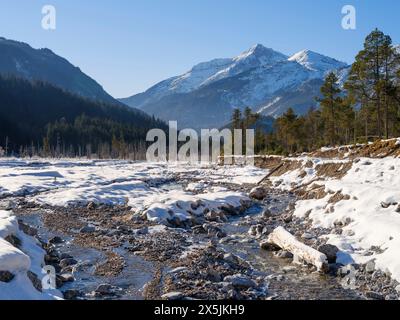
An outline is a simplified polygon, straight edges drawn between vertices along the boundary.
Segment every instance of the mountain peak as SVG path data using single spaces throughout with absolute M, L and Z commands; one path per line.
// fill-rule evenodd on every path
M 304 49 L 295 54 L 288 59 L 289 61 L 293 61 L 298 63 L 310 70 L 315 71 L 323 72 L 324 73 L 328 72 L 332 70 L 344 68 L 348 65 L 345 63 L 321 54 L 308 49 Z
M 263 45 L 259 43 L 258 43 L 254 45 L 247 51 L 254 53 L 259 52 L 260 52 L 268 50 L 273 50 L 269 48 L 268 48 Z
M 100 100 L 110 103 L 119 104 L 116 100 L 109 95 L 98 83 L 69 62 L 64 58 L 57 55 L 48 48 L 36 49 L 25 43 L 0 37 L 0 74 L 6 74 L 29 80 L 36 80 L 46 82 L 70 92 L 93 100 Z
M 262 63 L 265 62 L 267 63 L 276 62 L 280 60 L 286 60 L 287 56 L 270 48 L 268 48 L 261 44 L 255 44 L 249 49 L 245 51 L 235 58 L 234 59 L 234 60 L 239 61 L 255 57 L 257 59 Z

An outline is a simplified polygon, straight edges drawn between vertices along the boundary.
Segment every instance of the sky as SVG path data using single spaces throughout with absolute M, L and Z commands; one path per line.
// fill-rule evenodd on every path
M 217 58 L 234 57 L 258 42 L 288 55 L 308 49 L 351 63 L 357 53 L 362 47 L 365 36 L 376 27 L 392 37 L 394 43 L 400 43 L 400 30 L 399 23 L 400 1 L 395 0 L 200 0 L 5 0 L 0 0 L 0 37 L 26 42 L 35 48 L 47 48 L 64 57 L 98 82 L 112 95 L 117 98 L 126 97 L 144 91 L 161 80 L 184 73 L 197 63 Z M 43 5 L 53 5 L 56 9 L 56 30 L 46 30 L 41 27 Z M 343 30 L 342 25 L 342 9 L 343 5 L 353 5 L 356 9 L 356 30 Z

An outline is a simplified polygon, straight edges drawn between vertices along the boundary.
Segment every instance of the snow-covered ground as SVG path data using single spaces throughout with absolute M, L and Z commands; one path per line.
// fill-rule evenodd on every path
M 239 207 L 249 198 L 241 192 L 233 192 L 218 186 L 208 187 L 208 181 L 237 184 L 258 182 L 265 174 L 264 170 L 248 167 L 194 166 L 183 164 L 170 165 L 159 163 L 131 162 L 126 161 L 52 160 L 40 160 L 0 159 L 0 196 L 4 205 L 10 197 L 9 209 L 13 207 L 12 197 L 25 195 L 29 201 L 54 206 L 68 206 L 85 205 L 91 202 L 98 204 L 128 205 L 132 207 L 132 212 L 142 213 L 150 220 L 162 224 L 173 218 L 183 222 L 196 214 L 203 215 L 206 208 L 209 212 L 222 206 Z M 43 257 L 45 253 L 34 238 L 28 236 L 19 230 L 16 218 L 11 211 L 0 211 L 0 271 L 7 271 L 15 276 L 10 282 L 0 282 L 0 299 L 53 299 L 60 295 L 58 291 L 45 291 L 41 293 L 34 288 L 27 275 L 28 269 L 42 278 Z M 4 239 L 14 234 L 21 242 L 21 247 L 17 248 Z M 179 179 L 181 183 L 187 180 L 188 184 L 186 189 L 175 183 L 173 179 Z M 200 187 L 207 187 L 202 193 L 194 192 Z
M 184 197 L 192 194 L 189 190 L 196 186 L 192 182 L 188 187 L 188 191 L 180 190 L 167 190 L 156 186 L 169 181 L 174 178 L 195 179 L 197 184 L 207 184 L 207 180 L 216 183 L 227 183 L 238 184 L 258 182 L 265 174 L 264 170 L 253 167 L 192 166 L 185 164 L 172 164 L 137 162 L 119 161 L 43 161 L 39 162 L 20 160 L 0 160 L 0 197 L 26 195 L 31 195 L 31 200 L 41 204 L 46 204 L 55 206 L 84 205 L 90 202 L 105 204 L 127 204 L 137 211 L 143 210 L 158 200 L 163 202 Z M 223 197 L 223 191 L 220 187 L 218 190 L 208 190 L 214 194 L 216 199 Z
M 303 164 L 301 168 L 286 173 L 280 176 L 271 178 L 274 183 L 280 182 L 279 188 L 291 190 L 295 187 L 308 184 L 307 189 L 313 188 L 313 184 L 322 185 L 326 195 L 320 199 L 299 200 L 296 205 L 295 215 L 299 217 L 309 217 L 312 221 L 314 227 L 333 228 L 338 225 L 344 225 L 342 234 L 330 234 L 328 243 L 338 246 L 342 251 L 338 261 L 344 264 L 353 262 L 364 263 L 374 260 L 377 268 L 385 272 L 390 272 L 393 278 L 400 281 L 400 162 L 400 158 L 387 157 L 382 159 L 361 158 L 353 163 L 351 168 L 344 177 L 340 178 L 318 176 L 316 169 L 317 164 L 338 163 L 346 164 L 349 160 L 330 160 L 304 157 L 299 159 Z M 345 198 L 335 202 L 332 197 L 340 192 Z M 304 165 L 308 162 L 308 166 Z
M 43 292 L 36 291 L 26 272 L 30 271 L 36 274 L 40 280 L 43 275 L 42 268 L 44 265 L 44 257 L 45 251 L 41 248 L 36 240 L 26 235 L 19 229 L 17 220 L 11 211 L 0 211 L 0 271 L 8 271 L 15 277 L 9 282 L 0 282 L 0 300 L 23 300 L 27 299 L 32 300 L 42 300 L 57 299 L 63 295 L 57 290 L 43 290 Z M 4 239 L 11 236 L 16 236 L 21 242 L 19 249 Z
M 248 200 L 248 196 L 240 191 L 231 191 L 216 183 L 237 185 L 258 183 L 269 171 L 253 167 L 225 166 L 190 166 L 182 163 L 172 164 L 120 161 L 60 160 L 34 160 L 0 159 L 0 198 L 23 195 L 27 195 L 29 201 L 55 206 L 85 205 L 90 202 L 109 204 L 126 204 L 132 207 L 132 212 L 145 215 L 148 219 L 162 224 L 174 217 L 183 222 L 198 214 L 204 214 L 222 206 L 238 207 Z M 400 197 L 400 159 L 389 157 L 382 159 L 361 158 L 353 163 L 351 169 L 341 178 L 318 176 L 317 165 L 332 163 L 347 165 L 348 161 L 303 157 L 297 158 L 303 165 L 280 176 L 270 178 L 277 188 L 289 190 L 305 184 L 309 190 L 315 184 L 322 185 L 325 195 L 320 199 L 301 200 L 296 203 L 295 215 L 312 219 L 313 226 L 334 229 L 335 225 L 342 223 L 343 234 L 330 233 L 328 242 L 340 248 L 339 262 L 346 264 L 352 262 L 363 263 L 375 259 L 376 267 L 384 271 L 389 271 L 396 280 L 400 280 L 400 215 L 399 211 Z M 0 299 L 9 298 L 45 299 L 55 297 L 54 293 L 40 293 L 34 289 L 26 275 L 28 269 L 40 275 L 44 252 L 33 239 L 20 231 L 16 220 L 11 211 L 0 211 L 0 271 L 6 269 L 17 276 L 9 283 L 0 283 Z M 22 240 L 22 246 L 18 249 L 3 239 L 12 234 Z M 340 191 L 344 197 L 335 202 L 331 198 Z

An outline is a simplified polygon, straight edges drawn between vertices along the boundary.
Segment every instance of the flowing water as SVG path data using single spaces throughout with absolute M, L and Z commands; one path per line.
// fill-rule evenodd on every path
M 356 299 L 360 297 L 353 291 L 344 289 L 335 277 L 318 273 L 312 273 L 309 269 L 294 265 L 288 260 L 275 257 L 273 253 L 260 249 L 258 241 L 248 235 L 249 226 L 261 215 L 265 205 L 275 214 L 282 213 L 289 203 L 295 201 L 290 195 L 275 194 L 266 203 L 253 206 L 242 215 L 231 219 L 222 225 L 222 229 L 226 232 L 230 240 L 219 244 L 226 251 L 236 255 L 248 262 L 260 275 L 269 278 L 269 297 L 277 299 Z M 93 291 L 101 284 L 107 283 L 120 289 L 113 298 L 124 299 L 142 299 L 142 289 L 152 279 L 155 269 L 153 264 L 121 247 L 112 250 L 125 260 L 125 268 L 116 276 L 100 276 L 95 274 L 95 266 L 106 261 L 105 253 L 96 249 L 77 246 L 73 242 L 71 237 L 51 232 L 43 225 L 41 217 L 47 212 L 39 211 L 29 214 L 25 214 L 20 217 L 24 222 L 38 229 L 38 234 L 41 240 L 45 242 L 55 236 L 60 236 L 66 241 L 58 246 L 59 251 L 70 255 L 79 262 L 74 268 L 74 276 L 76 281 L 64 285 L 63 290 L 70 289 L 77 289 L 87 293 Z M 193 236 L 194 243 L 198 242 L 205 243 L 209 239 Z M 169 190 L 182 187 L 175 184 L 159 187 Z
M 361 297 L 354 291 L 345 289 L 341 286 L 336 277 L 329 275 L 324 275 L 318 272 L 310 272 L 308 268 L 293 265 L 290 260 L 276 257 L 272 252 L 261 249 L 258 242 L 251 239 L 247 234 L 249 228 L 247 224 L 242 223 L 244 217 L 238 217 L 224 225 L 223 229 L 232 237 L 238 239 L 233 242 L 230 241 L 223 245 L 224 249 L 229 252 L 238 256 L 251 264 L 253 268 L 269 279 L 269 293 L 272 298 L 296 300 L 302 299 L 311 300 L 317 299 L 328 300 L 341 299 L 339 300 L 354 299 L 358 299 Z M 255 206 L 246 211 L 246 218 L 248 222 L 261 215 L 264 208 L 263 206 Z M 280 198 L 280 205 L 282 203 Z

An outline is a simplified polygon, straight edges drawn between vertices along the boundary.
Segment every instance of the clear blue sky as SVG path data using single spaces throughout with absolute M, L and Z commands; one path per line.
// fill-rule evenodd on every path
M 238 54 L 257 42 L 287 54 L 291 54 L 306 48 L 349 62 L 361 47 L 365 36 L 376 26 L 392 36 L 393 42 L 400 43 L 400 1 L 396 0 L 203 0 L 21 0 L 0 0 L 0 36 L 26 42 L 36 48 L 47 47 L 70 61 L 99 82 L 114 97 L 125 97 L 142 91 L 161 80 L 184 72 L 196 63 L 219 57 L 230 57 Z M 57 10 L 57 30 L 47 32 L 41 28 L 41 7 L 46 4 L 53 4 Z M 351 31 L 341 29 L 341 7 L 346 4 L 353 4 L 357 10 L 357 30 Z

